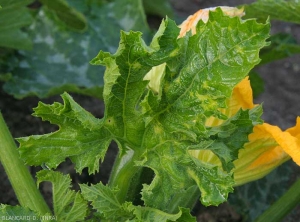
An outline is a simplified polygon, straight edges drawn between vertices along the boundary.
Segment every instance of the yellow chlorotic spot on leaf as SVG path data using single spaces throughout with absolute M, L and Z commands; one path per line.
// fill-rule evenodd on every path
M 170 53 L 170 57 L 174 57 L 177 56 L 177 55 L 179 51 L 179 49 L 177 49 L 175 50 Z
M 209 89 L 210 88 L 207 82 L 205 80 L 202 84 L 202 88 L 205 89 Z
M 181 83 L 181 81 L 179 77 L 178 77 L 172 82 L 178 85 L 182 84 Z
M 160 126 L 156 125 L 155 124 L 154 129 L 155 134 L 159 135 L 163 133 L 163 130 Z
M 132 64 L 132 67 L 136 69 L 137 69 L 143 66 L 138 62 L 136 62 Z
M 197 97 L 200 101 L 204 101 L 208 100 L 209 97 L 206 95 L 202 95 L 197 93 L 196 95 Z
M 106 119 L 106 123 L 109 125 L 113 125 L 114 123 L 114 118 L 111 117 Z

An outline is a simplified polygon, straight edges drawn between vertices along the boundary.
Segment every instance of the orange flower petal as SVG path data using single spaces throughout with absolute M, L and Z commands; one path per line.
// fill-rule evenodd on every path
M 262 125 L 258 125 L 254 127 L 254 132 L 249 135 L 249 142 L 245 145 L 244 149 L 240 150 L 239 155 L 239 159 L 234 162 L 235 166 L 234 174 L 236 185 L 241 185 L 248 182 L 259 179 L 266 175 L 274 169 L 292 157 L 294 161 L 299 165 L 300 151 L 300 117 L 298 117 L 296 126 L 291 128 L 284 132 L 278 127 L 265 123 Z
M 245 149 L 246 149 L 252 145 L 251 143 L 261 143 L 261 144 L 259 152 L 259 156 L 257 156 L 249 167 L 246 168 L 249 170 L 254 170 L 252 169 L 257 168 L 264 167 L 274 165 L 278 166 L 281 160 L 286 158 L 288 156 L 285 152 L 279 145 L 274 137 L 268 130 L 269 127 L 275 127 L 265 123 L 262 125 L 258 125 L 254 127 L 254 131 L 253 133 L 249 135 L 249 143 L 245 145 Z M 242 154 L 243 150 L 241 150 Z
M 281 131 L 279 127 L 267 124 L 266 123 L 265 128 L 272 136 L 276 141 L 282 148 L 285 152 L 291 156 L 294 162 L 300 166 L 300 139 L 291 135 L 288 131 L 284 132 Z M 297 125 L 293 128 L 289 130 L 293 132 L 295 131 L 297 132 L 300 130 L 299 123 L 297 128 Z
M 253 95 L 252 90 L 248 76 L 242 80 L 239 84 L 237 84 L 233 90 L 233 93 L 231 98 L 229 102 L 229 107 L 231 110 L 235 110 L 232 112 L 235 113 L 241 108 L 246 109 L 251 109 L 254 107 L 253 100 Z
M 228 101 L 227 102 L 227 107 L 229 108 L 223 109 L 221 111 L 222 113 L 229 117 L 231 117 L 237 113 L 239 109 L 251 109 L 255 106 L 253 103 L 253 98 L 252 89 L 250 85 L 250 82 L 247 75 L 247 77 L 245 78 L 239 83 L 234 87 L 232 95 Z M 215 126 L 219 125 L 224 121 L 218 119 L 214 117 L 209 117 L 206 122 L 206 126 Z
M 295 126 L 290 128 L 286 130 L 288 132 L 292 135 L 298 138 L 299 140 L 300 138 L 300 117 L 297 117 L 296 124 Z
M 258 125 L 253 128 L 253 133 L 249 135 L 249 143 L 245 144 L 244 149 L 241 149 L 239 153 L 239 158 L 234 162 L 235 166 L 234 173 L 235 182 L 237 186 L 262 178 L 274 169 L 289 159 L 290 157 L 278 144 L 271 134 L 266 129 L 268 124 L 264 123 L 263 125 Z
M 188 17 L 180 26 L 181 29 L 179 37 L 181 37 L 185 35 L 188 31 L 192 30 L 192 34 L 195 34 L 196 32 L 196 26 L 199 20 L 202 20 L 205 24 L 208 20 L 209 16 L 209 11 L 213 11 L 218 7 L 212 7 L 210 8 L 202 9 L 198 11 L 194 14 Z M 240 16 L 240 17 L 244 15 L 244 10 L 243 8 L 239 9 L 234 7 L 222 6 L 220 6 L 224 14 L 225 14 L 232 17 L 236 16 Z

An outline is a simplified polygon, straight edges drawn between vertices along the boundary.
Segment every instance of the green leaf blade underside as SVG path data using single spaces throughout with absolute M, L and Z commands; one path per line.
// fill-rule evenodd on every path
M 269 15 L 271 19 L 279 20 L 283 21 L 296 23 L 299 24 L 300 22 L 300 2 L 297 0 L 258 0 L 253 3 L 249 5 L 244 5 L 245 10 L 247 19 L 248 18 L 259 18 L 265 21 Z
M 38 179 L 37 183 L 39 184 L 44 181 L 49 181 L 52 183 L 53 197 L 53 202 L 54 214 L 58 221 L 68 221 L 72 222 L 79 221 L 83 221 L 87 214 L 88 205 L 86 200 L 84 200 L 81 194 L 70 189 L 71 185 L 71 180 L 69 175 L 66 176 L 58 172 L 47 170 L 42 170 L 37 173 L 37 177 Z
M 33 42 L 33 50 L 29 51 L 21 51 L 22 58 L 20 58 L 19 65 L 12 70 L 13 78 L 6 82 L 3 87 L 6 92 L 13 95 L 17 98 L 22 98 L 33 95 L 42 98 L 62 93 L 65 91 L 80 93 L 93 96 L 98 98 L 102 98 L 103 78 L 104 68 L 95 67 L 90 65 L 89 61 L 97 55 L 100 49 L 111 52 L 117 51 L 120 30 L 130 31 L 128 30 L 142 31 L 145 37 L 151 35 L 145 17 L 141 1 L 131 0 L 129 1 L 117 0 L 116 1 L 99 5 L 94 3 L 89 11 L 82 12 L 87 21 L 88 26 L 85 32 L 80 33 L 64 29 L 49 17 L 47 10 L 42 7 L 37 15 L 33 24 L 29 27 L 28 34 Z M 86 7 L 90 7 L 88 2 L 86 2 Z M 73 5 L 71 0 L 68 5 Z
M 29 4 L 33 2 L 33 0 L 26 0 L 22 1 L 14 0 L 9 1 L 1 0 L 0 4 L 2 7 L 0 10 L 0 46 L 22 50 L 30 50 L 32 47 L 32 43 L 29 37 L 25 32 L 21 31 L 21 28 L 28 26 L 33 22 L 33 20 L 28 9 L 25 7 Z
M 70 134 L 68 138 L 78 146 L 74 149 L 75 155 L 71 155 L 71 148 L 59 149 L 63 157 L 58 161 L 47 159 L 46 164 L 53 168 L 66 157 L 70 157 L 78 169 L 78 163 L 81 167 L 90 165 L 85 159 L 79 156 L 90 150 L 96 151 L 85 155 L 94 157 L 97 151 L 105 154 L 106 146 L 113 139 L 119 146 L 121 156 L 128 149 L 134 151 L 134 160 L 137 167 L 148 167 L 154 171 L 155 177 L 151 183 L 142 187 L 142 198 L 146 207 L 160 210 L 172 215 L 178 213 L 178 207 L 171 209 L 172 201 L 180 199 L 180 195 L 185 195 L 197 186 L 201 192 L 201 200 L 204 205 L 217 205 L 225 201 L 234 183 L 231 163 L 237 158 L 238 150 L 242 148 L 252 130 L 253 126 L 260 123 L 261 108 L 241 111 L 231 118 L 222 113 L 235 85 L 239 83 L 259 61 L 259 50 L 266 45 L 270 24 L 259 24 L 254 20 L 241 21 L 239 17 L 231 18 L 223 15 L 221 9 L 211 12 L 208 23 L 199 22 L 196 35 L 178 38 L 179 29 L 169 18 L 164 21 L 149 47 L 144 43 L 139 32 L 122 32 L 119 48 L 115 54 L 101 51 L 91 63 L 107 66 L 104 78 L 104 90 L 105 114 L 102 120 L 93 119 L 68 98 L 63 105 L 53 105 L 49 116 L 43 111 L 41 115 L 36 110 L 36 115 L 60 125 L 60 130 L 50 135 L 55 139 L 66 138 L 61 135 L 75 131 L 74 135 Z M 19 140 L 21 144 L 21 155 L 28 162 L 51 153 L 51 147 L 43 147 L 43 142 L 50 143 L 42 135 Z M 209 163 L 202 162 L 191 155 L 190 149 L 208 149 L 206 141 L 218 142 L 224 152 L 214 147 L 208 148 L 216 153 L 223 162 L 223 169 Z M 164 73 L 160 73 L 161 81 L 157 91 L 153 91 L 147 87 L 148 81 L 142 80 L 152 67 L 165 65 Z M 205 122 L 210 116 L 224 120 L 224 124 L 220 126 L 206 126 Z M 89 147 L 83 147 L 85 140 L 78 140 L 76 135 L 90 140 Z M 33 138 L 40 143 L 36 148 L 33 142 Z M 116 203 L 117 208 L 124 207 L 123 203 Z M 89 172 L 93 172 L 97 169 L 89 167 Z M 61 119 L 65 121 L 65 125 L 61 123 Z M 102 144 L 98 148 L 96 144 Z M 84 121 L 86 115 L 88 120 Z

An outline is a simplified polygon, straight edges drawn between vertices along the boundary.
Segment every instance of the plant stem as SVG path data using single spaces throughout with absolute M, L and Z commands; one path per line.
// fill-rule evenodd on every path
M 44 215 L 51 212 L 41 194 L 37 188 L 37 186 L 32 177 L 27 167 L 25 166 L 23 161 L 19 158 L 19 154 L 17 150 L 17 147 L 13 138 L 7 127 L 2 115 L 0 111 L 0 160 L 7 174 L 13 188 L 21 206 L 30 208 L 30 209 L 40 213 L 42 215 Z
M 200 191 L 198 187 L 199 186 L 194 185 L 194 186 L 189 187 L 186 191 L 185 195 L 181 194 L 175 194 L 172 200 L 172 204 L 169 208 L 168 214 L 169 213 L 178 213 L 179 206 L 180 207 L 188 208 L 192 210 L 195 205 L 199 199 L 200 197 Z
M 300 201 L 300 179 L 297 180 L 290 188 L 287 192 L 283 195 L 269 208 L 261 215 L 255 220 L 256 222 L 275 221 L 282 221 L 282 220 Z
M 150 169 L 141 167 L 137 167 L 134 162 L 138 154 L 132 150 L 128 150 L 126 154 L 122 156 L 117 156 L 113 169 L 111 173 L 110 178 L 108 185 L 112 187 L 117 187 L 120 189 L 116 196 L 121 204 L 126 201 L 130 201 L 137 205 L 142 205 L 141 197 L 140 195 L 143 183 L 149 184 L 152 180 L 154 176 L 154 172 Z M 168 209 L 168 213 L 177 213 L 179 208 L 177 207 L 193 208 L 193 207 L 199 198 L 200 194 L 199 189 L 196 185 L 191 187 L 186 191 L 186 195 L 179 194 L 175 194 L 172 198 L 172 204 Z
M 118 154 L 114 163 L 113 167 L 108 184 L 109 186 L 113 187 L 117 187 L 120 189 L 117 195 L 117 197 L 120 202 L 121 203 L 125 202 L 132 179 L 136 171 L 133 160 L 134 156 L 134 151 L 132 150 L 127 150 L 126 154 L 122 155 Z
M 120 156 L 118 155 L 115 161 L 114 166 L 111 173 L 108 185 L 112 187 L 117 187 L 120 189 L 117 195 L 119 202 L 122 203 L 126 201 L 130 201 L 135 202 L 140 194 L 141 188 L 141 181 L 147 181 L 147 179 L 143 178 L 143 168 L 135 166 L 134 160 L 139 155 L 132 150 L 127 150 L 126 154 Z

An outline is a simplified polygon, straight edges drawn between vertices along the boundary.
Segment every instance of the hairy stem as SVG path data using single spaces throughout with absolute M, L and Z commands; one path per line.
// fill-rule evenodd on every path
M 23 161 L 19 158 L 19 154 L 14 140 L 11 134 L 8 129 L 0 111 L 0 160 L 7 174 L 13 188 L 21 206 L 30 208 L 30 209 L 40 213 L 42 215 L 44 215 L 51 212 L 41 194 L 37 188 L 37 186 L 32 177 L 27 167 L 25 166 Z
M 117 156 L 111 175 L 110 174 L 109 186 L 113 187 L 117 187 L 120 189 L 117 195 L 118 200 L 122 203 L 126 201 L 130 201 L 137 205 L 143 205 L 143 201 L 141 199 L 141 194 L 142 184 L 150 184 L 154 177 L 154 173 L 151 169 L 142 167 L 137 167 L 134 162 L 138 154 L 132 150 L 128 150 L 126 154 L 122 156 Z M 199 189 L 196 185 L 189 187 L 185 195 L 179 194 L 175 194 L 172 198 L 172 202 L 168 208 L 169 209 L 168 213 L 178 213 L 179 207 L 192 208 L 199 199 L 200 194 Z
M 136 157 L 139 155 L 132 150 L 128 150 L 125 154 L 121 156 L 117 156 L 113 169 L 111 173 L 109 182 L 109 186 L 113 187 L 117 187 L 120 189 L 117 195 L 118 200 L 122 203 L 126 201 L 130 201 L 132 202 L 139 203 L 141 188 L 142 190 L 142 183 L 146 183 L 150 181 L 153 176 L 152 171 L 150 172 L 141 167 L 137 167 L 134 162 Z
M 175 194 L 172 200 L 172 204 L 169 208 L 169 213 L 178 213 L 179 207 L 181 207 L 188 208 L 192 210 L 196 204 L 200 197 L 200 192 L 198 186 L 194 185 L 194 186 L 189 187 L 186 191 L 185 195 L 181 194 Z

